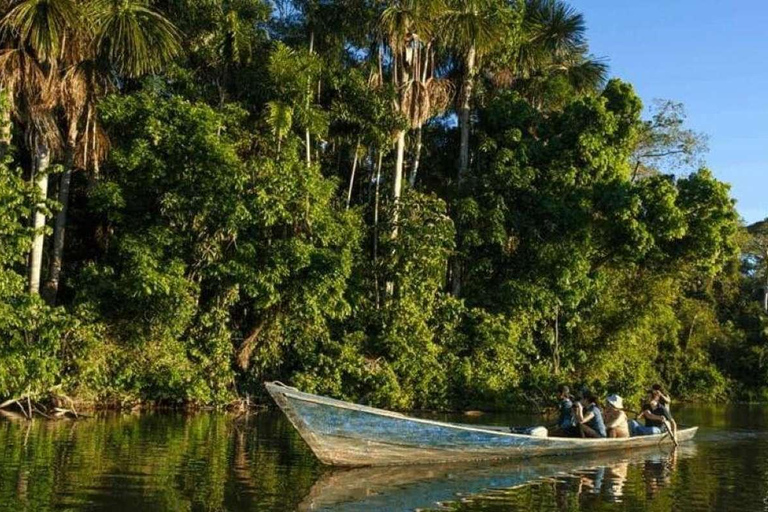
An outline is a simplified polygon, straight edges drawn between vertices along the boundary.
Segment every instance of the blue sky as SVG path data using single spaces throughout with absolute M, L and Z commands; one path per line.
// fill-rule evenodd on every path
M 646 104 L 656 97 L 685 103 L 690 128 L 708 134 L 710 151 L 706 157 L 708 165 L 718 178 L 731 184 L 739 213 L 749 223 L 768 217 L 768 73 L 768 2 L 753 0 L 648 0 L 644 1 L 600 0 L 572 0 L 572 5 L 586 16 L 591 53 L 607 59 L 611 75 L 630 81 Z

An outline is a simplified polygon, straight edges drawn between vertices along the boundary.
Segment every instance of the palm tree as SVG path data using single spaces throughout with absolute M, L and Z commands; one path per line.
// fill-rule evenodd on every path
M 398 96 L 394 106 L 395 111 L 405 117 L 410 127 L 421 126 L 430 114 L 429 91 L 426 84 L 428 65 L 425 57 L 430 55 L 436 37 L 440 30 L 441 19 L 445 11 L 442 0 L 399 0 L 390 4 L 381 15 L 380 26 L 390 50 L 392 82 L 398 92 Z M 405 139 L 408 128 L 401 128 L 395 132 L 396 148 L 396 160 L 393 183 L 393 196 L 396 206 L 401 196 L 405 151 Z M 394 225 L 397 225 L 398 210 L 395 205 L 394 214 Z M 397 236 L 396 226 L 392 236 Z
M 69 26 L 70 46 L 65 55 L 66 71 L 61 79 L 60 97 L 67 124 L 66 134 L 65 167 L 60 179 L 58 200 L 61 206 L 55 221 L 49 277 L 45 289 L 46 299 L 53 303 L 58 291 L 62 265 L 71 178 L 75 168 L 91 169 L 97 176 L 100 161 L 106 156 L 108 141 L 96 115 L 96 105 L 105 95 L 117 88 L 113 76 L 136 77 L 159 70 L 180 52 L 180 34 L 172 23 L 158 13 L 148 8 L 143 0 L 97 0 L 81 5 L 82 13 L 91 22 Z
M 59 60 L 65 49 L 67 27 L 77 24 L 78 18 L 77 8 L 73 0 L 22 0 L 10 3 L 9 9 L 0 22 L 2 45 L 0 56 L 0 66 L 4 88 L 9 91 L 13 114 L 24 128 L 28 146 L 33 154 L 31 176 L 37 188 L 38 204 L 33 219 L 35 234 L 30 257 L 29 280 L 29 292 L 35 294 L 39 293 L 43 254 L 44 230 L 46 219 L 44 206 L 48 185 L 48 170 L 52 156 L 59 148 L 59 132 L 52 112 L 57 100 Z
M 498 86 L 514 87 L 535 106 L 540 109 L 545 108 L 546 86 L 554 78 L 563 78 L 572 88 L 575 93 L 584 93 L 596 90 L 606 81 L 607 67 L 605 63 L 588 55 L 588 47 L 586 37 L 586 26 L 583 15 L 561 0 L 527 0 L 521 23 L 520 40 L 511 55 L 502 60 L 501 64 L 492 72 L 492 80 Z
M 497 45 L 506 42 L 506 35 L 511 29 L 511 13 L 504 3 L 494 0 L 452 0 L 449 6 L 449 11 L 445 21 L 452 47 L 458 51 L 462 60 L 463 76 L 459 98 L 458 119 L 461 137 L 458 180 L 463 180 L 469 165 L 469 143 L 471 103 L 478 60 Z
M 459 185 L 463 181 L 469 167 L 469 152 L 470 118 L 473 90 L 479 59 L 500 45 L 504 44 L 513 27 L 512 20 L 512 12 L 506 4 L 496 0 L 451 0 L 445 22 L 449 44 L 458 54 L 462 69 L 461 86 L 458 101 L 458 121 L 460 132 L 460 153 L 458 175 Z M 452 293 L 457 297 L 460 292 L 462 267 L 460 258 L 455 256 L 451 265 L 451 277 Z
M 180 33 L 173 24 L 159 13 L 149 8 L 145 0 L 94 0 L 89 9 L 89 17 L 95 28 L 94 39 L 96 57 L 105 62 L 121 76 L 136 77 L 156 72 L 178 55 L 180 48 Z
M 409 185 L 414 188 L 421 160 L 423 124 L 431 118 L 445 112 L 451 106 L 455 91 L 455 87 L 450 79 L 436 76 L 438 54 L 435 47 L 437 42 L 433 40 L 421 46 L 418 57 L 418 71 L 415 78 L 424 93 L 415 96 L 416 103 L 409 109 L 413 112 L 411 122 L 416 130 L 416 139 L 414 155 L 409 180 Z

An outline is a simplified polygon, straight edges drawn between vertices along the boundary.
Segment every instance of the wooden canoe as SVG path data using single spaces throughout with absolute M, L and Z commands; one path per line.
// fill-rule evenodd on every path
M 415 464 L 520 458 L 554 454 L 587 453 L 653 446 L 665 441 L 671 442 L 666 434 L 633 437 L 622 439 L 598 439 L 539 437 L 503 432 L 497 427 L 472 426 L 411 417 L 397 413 L 301 392 L 277 382 L 265 383 L 269 393 L 321 462 L 332 466 L 369 466 Z M 697 427 L 678 430 L 678 442 L 689 441 L 696 435 Z

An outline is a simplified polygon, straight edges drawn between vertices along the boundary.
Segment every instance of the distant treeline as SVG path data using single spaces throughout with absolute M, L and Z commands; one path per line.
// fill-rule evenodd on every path
M 660 382 L 680 398 L 768 400 L 768 223 L 742 227 L 728 188 L 703 166 L 706 138 L 686 127 L 682 105 L 658 100 L 646 112 L 629 83 L 607 78 L 607 64 L 589 53 L 583 16 L 559 0 L 358 0 L 270 2 L 259 0 L 0 0 L 0 400 L 57 393 L 101 403 L 221 404 L 262 392 L 261 381 L 277 379 L 310 391 L 397 409 L 496 408 L 543 405 L 558 382 L 636 398 L 649 383 Z

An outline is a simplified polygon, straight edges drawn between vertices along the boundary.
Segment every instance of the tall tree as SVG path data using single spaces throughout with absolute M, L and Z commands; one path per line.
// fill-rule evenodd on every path
M 562 83 L 575 94 L 596 93 L 605 82 L 608 66 L 601 60 L 590 56 L 586 36 L 586 25 L 582 14 L 561 0 L 526 0 L 523 7 L 519 33 L 513 45 L 498 52 L 490 69 L 492 82 L 499 88 L 513 88 L 524 96 L 538 109 L 563 108 L 573 94 L 563 97 L 560 91 Z
M 442 0 L 398 0 L 389 4 L 381 15 L 380 26 L 390 51 L 391 69 L 391 80 L 398 93 L 393 109 L 408 120 L 410 127 L 422 123 L 429 110 L 429 94 L 425 85 L 421 80 L 421 71 L 426 63 L 422 62 L 423 48 L 432 43 L 440 28 L 441 19 L 444 11 Z M 405 157 L 407 127 L 403 127 L 395 132 L 396 148 L 395 163 L 393 180 L 394 220 L 393 225 L 397 226 L 398 204 L 401 196 Z M 392 235 L 397 236 L 396 226 Z
M 45 289 L 46 299 L 54 302 L 60 285 L 71 178 L 75 167 L 90 168 L 97 174 L 99 162 L 104 158 L 109 143 L 96 115 L 96 106 L 101 99 L 116 88 L 115 76 L 133 78 L 159 70 L 180 52 L 180 35 L 174 25 L 160 14 L 148 8 L 143 0 L 98 0 L 81 5 L 81 14 L 91 23 L 71 23 L 66 30 L 70 41 L 68 51 L 64 53 L 64 62 L 67 68 L 61 80 L 60 102 L 66 119 L 65 154 L 64 170 L 60 178 L 58 199 L 61 206 L 55 221 L 50 269 Z M 82 156 L 79 163 L 75 158 L 78 152 Z
M 506 35 L 510 30 L 511 14 L 505 3 L 494 0 L 452 0 L 449 4 L 449 10 L 445 20 L 446 33 L 452 46 L 458 51 L 461 60 L 462 74 L 461 85 L 458 103 L 458 118 L 460 133 L 459 181 L 463 179 L 469 166 L 469 144 L 471 103 L 478 62 L 481 57 L 493 49 L 495 45 L 506 42 Z
M 750 239 L 747 246 L 747 254 L 752 263 L 755 275 L 762 289 L 763 299 L 762 297 L 763 309 L 768 314 L 768 219 L 750 225 L 747 229 L 750 235 Z
M 6 88 L 13 91 L 13 112 L 25 130 L 28 145 L 32 154 L 31 177 L 36 184 L 38 205 L 33 216 L 34 238 L 30 256 L 28 285 L 30 293 L 39 293 L 42 270 L 44 233 L 46 218 L 44 203 L 47 197 L 49 167 L 52 155 L 59 147 L 59 133 L 53 112 L 58 98 L 58 74 L 60 67 L 60 58 L 65 49 L 67 27 L 76 25 L 79 20 L 77 7 L 72 0 L 21 0 L 12 4 L 0 23 L 0 30 L 3 40 L 3 48 L 0 63 L 4 69 L 3 80 Z

